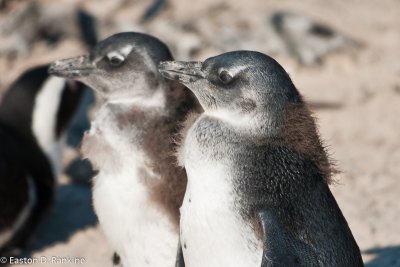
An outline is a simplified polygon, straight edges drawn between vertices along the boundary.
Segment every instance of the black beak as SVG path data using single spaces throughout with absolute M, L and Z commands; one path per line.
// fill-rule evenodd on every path
M 205 77 L 204 72 L 201 70 L 202 62 L 195 62 L 173 61 L 166 61 L 160 63 L 158 68 L 160 73 L 166 78 L 174 80 L 177 80 L 182 83 L 186 84 L 194 82 Z
M 81 77 L 86 76 L 93 72 L 94 66 L 90 63 L 87 55 L 86 55 L 76 57 L 57 61 L 51 64 L 48 70 L 49 74 L 69 79 L 78 79 Z

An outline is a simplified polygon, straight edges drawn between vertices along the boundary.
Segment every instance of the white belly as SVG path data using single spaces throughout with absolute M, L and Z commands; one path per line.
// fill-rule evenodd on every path
M 171 267 L 175 265 L 178 242 L 178 230 L 165 213 L 152 199 L 144 183 L 144 178 L 139 175 L 145 173 L 156 179 L 162 179 L 162 177 L 156 177 L 152 170 L 148 169 L 149 163 L 144 152 L 140 150 L 140 143 L 136 145 L 131 140 L 132 136 L 122 132 L 118 126 L 117 121 L 109 111 L 106 104 L 97 113 L 96 120 L 92 125 L 90 131 L 85 137 L 82 149 L 91 162 L 99 169 L 99 174 L 94 178 L 93 198 L 95 210 L 102 228 L 113 249 L 120 255 L 123 267 L 160 266 Z
M 131 171 L 112 173 L 100 172 L 95 179 L 93 194 L 94 200 L 94 206 L 101 225 L 109 242 L 120 256 L 123 267 L 152 266 L 174 266 L 175 262 L 178 242 L 178 235 L 177 230 L 165 214 L 156 206 L 151 201 L 144 186 L 138 182 L 137 174 L 135 168 L 131 168 Z
M 185 165 L 188 176 L 188 185 L 181 211 L 181 240 L 186 266 L 187 267 L 215 267 L 219 266 L 236 267 L 234 266 L 243 267 L 260 266 L 262 258 L 262 242 L 257 239 L 254 232 L 249 224 L 240 217 L 238 209 L 233 206 L 234 202 L 233 187 L 230 182 L 231 180 L 227 171 L 221 164 L 215 162 L 209 163 L 200 162 L 193 161 L 186 161 Z

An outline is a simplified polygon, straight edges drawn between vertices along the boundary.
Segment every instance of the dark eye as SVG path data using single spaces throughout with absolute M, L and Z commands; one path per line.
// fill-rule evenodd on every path
M 111 57 L 109 60 L 109 63 L 113 66 L 119 66 L 123 61 L 123 59 L 119 57 L 113 56 L 115 57 Z
M 219 74 L 219 76 L 218 76 L 220 81 L 224 84 L 228 84 L 232 79 L 232 77 L 226 70 L 222 70 Z

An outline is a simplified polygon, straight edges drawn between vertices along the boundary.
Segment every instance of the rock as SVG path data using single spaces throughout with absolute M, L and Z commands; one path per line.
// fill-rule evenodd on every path
M 301 63 L 305 65 L 312 65 L 317 63 L 321 63 L 324 58 L 329 54 L 334 52 L 351 50 L 360 45 L 357 41 L 340 33 L 331 27 L 327 25 L 317 22 L 310 18 L 302 15 L 284 11 L 277 11 L 269 18 L 268 22 L 274 30 L 277 35 L 282 41 L 284 43 L 286 52 L 297 59 Z
M 87 12 L 72 5 L 64 4 L 41 5 L 36 1 L 31 1 L 26 4 L 17 5 L 8 16 L 4 17 L 0 24 L 0 36 L 2 40 L 0 44 L 0 55 L 5 55 L 8 57 L 20 57 L 28 54 L 36 42 L 44 40 L 49 44 L 55 44 L 64 38 L 75 38 L 80 40 L 92 47 L 97 41 L 96 18 L 92 16 Z

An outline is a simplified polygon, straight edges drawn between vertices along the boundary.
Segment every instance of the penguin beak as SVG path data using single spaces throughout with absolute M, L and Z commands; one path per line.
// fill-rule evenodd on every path
M 185 85 L 192 83 L 200 79 L 204 79 L 205 77 L 204 73 L 201 69 L 202 65 L 202 62 L 194 62 L 172 61 L 165 61 L 160 63 L 158 68 L 160 73 L 167 79 L 176 80 Z
M 76 57 L 67 59 L 59 60 L 53 63 L 49 66 L 48 73 L 56 76 L 65 78 L 70 79 L 78 79 L 85 76 L 89 75 L 95 69 L 93 65 L 89 62 L 89 57 L 86 55 Z

